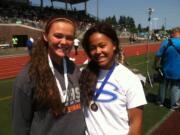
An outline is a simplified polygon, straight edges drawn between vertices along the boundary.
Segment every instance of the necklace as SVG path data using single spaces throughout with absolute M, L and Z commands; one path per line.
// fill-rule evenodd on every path
M 106 76 L 99 89 L 97 90 L 96 91 L 93 96 L 93 100 L 90 106 L 91 110 L 93 111 L 97 111 L 98 110 L 98 106 L 95 101 L 96 101 L 102 92 L 104 87 L 111 75 L 114 69 L 116 64 L 114 63 L 111 67 L 107 74 L 106 75 Z
M 64 103 L 66 101 L 67 95 L 68 84 L 67 69 L 67 64 L 65 58 L 63 58 L 63 63 L 64 75 L 65 87 L 65 91 L 63 91 L 60 83 L 58 79 L 55 74 L 55 70 L 53 65 L 52 62 L 51 58 L 50 57 L 48 53 L 48 59 L 49 65 L 53 74 L 55 78 L 58 89 L 60 94 L 62 103 Z

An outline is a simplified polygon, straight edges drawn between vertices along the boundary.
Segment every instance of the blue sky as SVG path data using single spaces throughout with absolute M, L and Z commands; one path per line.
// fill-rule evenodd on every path
M 87 12 L 93 16 L 97 16 L 97 1 L 98 1 L 99 17 L 103 19 L 109 16 L 111 16 L 115 15 L 118 20 L 120 16 L 128 16 L 132 17 L 135 21 L 136 25 L 140 24 L 144 27 L 148 26 L 149 25 L 148 20 L 148 8 L 153 8 L 154 10 L 151 17 L 152 18 L 151 23 L 151 27 L 154 28 L 159 28 L 163 25 L 165 25 L 167 29 L 175 27 L 180 26 L 180 0 L 90 0 L 87 3 Z M 84 9 L 84 4 L 77 4 L 72 6 L 78 9 Z M 65 8 L 65 4 L 60 2 L 54 2 L 54 5 Z M 51 5 L 50 0 L 44 0 L 44 5 Z M 39 0 L 31 0 L 33 4 L 39 4 Z

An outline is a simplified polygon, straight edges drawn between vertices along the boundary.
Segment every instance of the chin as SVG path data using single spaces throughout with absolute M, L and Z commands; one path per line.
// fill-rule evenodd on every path
M 63 53 L 56 53 L 56 56 L 62 58 L 60 57 L 65 57 L 65 54 Z
M 107 61 L 98 61 L 98 65 L 103 69 L 110 69 L 111 67 L 111 62 Z
M 98 61 L 98 65 L 103 69 L 109 69 L 107 67 L 107 63 L 99 62 Z

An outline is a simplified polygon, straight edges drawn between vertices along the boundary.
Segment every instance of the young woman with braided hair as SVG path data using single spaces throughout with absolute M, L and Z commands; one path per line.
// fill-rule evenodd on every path
M 137 76 L 119 62 L 119 57 L 120 53 L 119 46 L 119 41 L 115 31 L 111 26 L 105 23 L 101 23 L 91 27 L 85 34 L 83 38 L 82 43 L 84 49 L 90 60 L 86 68 L 82 72 L 80 79 L 81 99 L 86 122 L 87 126 L 86 135 L 126 135 L 139 135 L 141 134 L 143 107 L 146 103 L 145 97 L 141 82 Z

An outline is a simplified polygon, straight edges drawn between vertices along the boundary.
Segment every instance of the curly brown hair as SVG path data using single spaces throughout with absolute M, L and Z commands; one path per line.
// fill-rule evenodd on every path
M 48 43 L 44 40 L 43 35 L 43 33 L 41 37 L 34 46 L 30 62 L 30 68 L 28 74 L 29 74 L 29 78 L 36 83 L 36 86 L 35 97 L 37 101 L 40 105 L 45 106 L 51 108 L 52 112 L 54 116 L 59 116 L 64 113 L 65 109 L 63 104 L 59 95 L 59 91 L 57 86 L 56 83 L 55 79 L 49 66 L 48 59 Z M 75 28 L 75 23 L 70 18 L 60 17 L 53 17 L 46 24 L 44 33 L 47 34 L 48 34 L 49 30 L 50 30 L 51 26 L 54 22 L 61 21 L 72 23 Z

